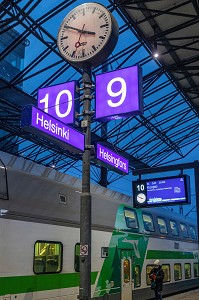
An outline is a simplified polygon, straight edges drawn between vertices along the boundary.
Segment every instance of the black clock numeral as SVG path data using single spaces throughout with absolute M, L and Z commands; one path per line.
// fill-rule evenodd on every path
M 61 37 L 61 41 L 62 41 L 68 38 L 68 36 L 64 36 L 66 37 Z
M 100 28 L 107 27 L 110 25 L 107 23 L 102 25 L 101 24 Z
M 93 44 L 92 47 L 95 52 L 97 49 Z
M 102 13 L 99 17 L 99 19 L 103 17 L 105 14 L 106 13 Z
M 72 17 L 75 21 L 76 17 L 75 14 L 74 16 L 73 14 Z
M 71 57 L 75 57 L 76 50 L 75 52 L 74 50 L 71 56 Z
M 100 39 L 105 39 L 105 37 L 103 36 L 99 36 Z
M 95 13 L 96 8 L 95 6 L 92 12 L 93 13 Z
M 83 17 L 85 14 L 85 9 L 83 7 Z
M 67 45 L 66 47 L 62 48 L 64 52 L 69 46 Z
M 85 57 L 85 49 L 82 49 L 82 56 Z

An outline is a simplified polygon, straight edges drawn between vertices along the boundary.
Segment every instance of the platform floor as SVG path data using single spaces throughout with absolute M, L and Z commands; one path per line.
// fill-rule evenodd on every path
M 184 293 L 183 293 L 176 295 L 168 297 L 163 297 L 164 300 L 177 300 L 175 299 L 182 300 L 199 300 L 199 289 L 195 290 L 194 290 Z

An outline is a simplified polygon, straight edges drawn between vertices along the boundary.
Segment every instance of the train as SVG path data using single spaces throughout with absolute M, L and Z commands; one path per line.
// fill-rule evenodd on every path
M 81 179 L 57 171 L 53 169 L 1 151 L 0 156 L 0 294 L 0 300 L 73 300 L 78 299 L 79 291 L 80 269 L 80 209 Z M 117 300 L 141 300 L 152 299 L 154 296 L 150 286 L 149 274 L 153 265 L 154 260 L 159 259 L 165 274 L 164 281 L 163 296 L 174 294 L 199 287 L 199 267 L 198 236 L 196 222 L 180 214 L 173 212 L 167 208 L 134 208 L 132 204 L 132 197 L 95 184 L 91 184 L 92 206 L 91 299 L 100 300 L 104 299 Z

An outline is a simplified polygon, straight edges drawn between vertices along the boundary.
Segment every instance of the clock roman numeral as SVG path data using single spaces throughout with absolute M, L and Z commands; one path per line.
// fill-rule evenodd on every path
M 105 37 L 103 36 L 99 36 L 100 39 L 105 39 Z
M 95 12 L 96 8 L 97 7 L 95 7 L 92 12 L 93 14 Z
M 85 9 L 83 7 L 83 17 L 85 14 Z
M 85 54 L 85 49 L 82 49 L 82 55 L 84 58 Z
M 77 51 L 73 51 L 72 55 L 70 56 L 73 57 L 74 57 L 76 52 Z

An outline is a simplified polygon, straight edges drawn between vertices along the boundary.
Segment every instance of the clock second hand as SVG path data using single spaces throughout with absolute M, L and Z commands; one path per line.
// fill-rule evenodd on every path
M 87 42 L 81 42 L 83 43 L 77 42 L 75 44 L 76 49 L 77 48 L 81 46 L 83 46 L 87 44 Z
M 80 35 L 78 40 L 75 44 L 75 48 L 76 48 L 74 52 L 76 52 L 78 47 L 82 46 L 81 45 L 80 41 L 85 25 L 86 24 L 84 24 L 81 30 Z

